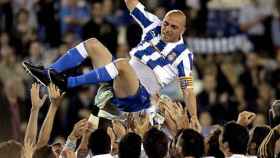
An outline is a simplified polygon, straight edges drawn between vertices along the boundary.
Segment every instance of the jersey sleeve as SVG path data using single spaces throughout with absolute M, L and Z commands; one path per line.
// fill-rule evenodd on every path
M 178 56 L 179 61 L 177 61 L 177 66 L 179 82 L 180 82 L 181 88 L 185 89 L 186 88 L 193 88 L 192 70 L 193 66 L 193 54 L 189 51 L 183 51 L 185 52 L 181 53 L 179 57 Z
M 142 3 L 138 3 L 134 9 L 132 10 L 130 14 L 131 14 L 134 19 L 141 27 L 144 31 L 151 28 L 152 26 L 160 23 L 161 22 L 159 18 L 153 14 L 149 12 L 145 9 L 145 7 Z

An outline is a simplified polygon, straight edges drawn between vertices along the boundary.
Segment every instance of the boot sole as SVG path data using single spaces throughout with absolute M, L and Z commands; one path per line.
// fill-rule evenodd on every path
M 47 87 L 47 85 L 46 85 L 35 75 L 31 72 L 24 62 L 22 62 L 22 65 L 25 71 L 38 82 L 44 86 Z
M 110 120 L 114 120 L 125 121 L 125 119 L 121 117 L 121 113 L 120 115 L 115 115 L 108 112 L 104 110 L 100 109 L 97 115 L 98 117 L 103 118 Z

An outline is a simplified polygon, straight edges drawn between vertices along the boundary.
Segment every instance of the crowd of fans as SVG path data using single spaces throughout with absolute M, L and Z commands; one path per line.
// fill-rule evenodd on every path
M 98 87 L 94 86 L 82 87 L 69 92 L 62 97 L 58 90 L 53 86 L 47 89 L 35 84 L 24 72 L 21 66 L 21 62 L 28 57 L 32 62 L 47 65 L 81 41 L 93 37 L 97 38 L 109 48 L 115 58 L 129 57 L 128 51 L 138 43 L 141 37 L 141 29 L 131 18 L 123 0 L 0 0 L 0 143 L 0 155 L 16 154 L 12 157 L 23 155 L 27 158 L 32 157 L 46 157 L 52 154 L 58 156 L 62 150 L 65 157 L 75 157 L 74 150 L 78 157 L 90 157 L 101 154 L 116 155 L 120 157 L 148 157 L 152 158 L 169 157 L 200 157 L 204 156 L 227 157 L 233 154 L 249 155 L 261 157 L 279 157 L 279 145 L 280 127 L 276 125 L 272 126 L 269 120 L 269 109 L 273 101 L 280 98 L 280 23 L 279 18 L 280 0 L 142 0 L 149 10 L 161 18 L 171 9 L 181 9 L 191 18 L 191 28 L 187 28 L 187 32 L 184 36 L 194 54 L 194 87 L 197 95 L 199 118 L 196 124 L 189 124 L 187 111 L 179 103 L 181 99 L 180 92 L 175 83 L 162 92 L 171 97 L 175 102 L 171 101 L 165 97 L 155 99 L 155 103 L 159 108 L 159 112 L 166 118 L 161 125 L 154 126 L 148 115 L 141 113 L 127 114 L 124 120 L 111 122 L 106 120 L 100 120 L 100 128 L 92 133 L 91 127 L 86 120 L 91 114 L 97 111 L 93 101 Z M 90 61 L 85 61 L 80 68 L 68 71 L 82 73 L 92 68 Z M 246 37 L 246 43 L 231 39 L 237 36 Z M 37 137 L 37 123 L 41 130 Z M 38 97 L 48 93 L 51 97 Z

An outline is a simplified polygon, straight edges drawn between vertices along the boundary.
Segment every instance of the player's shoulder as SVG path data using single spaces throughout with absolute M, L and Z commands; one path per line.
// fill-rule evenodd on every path
M 149 26 L 150 27 L 145 28 L 144 32 L 148 33 L 152 33 L 159 34 L 161 31 L 161 23 L 159 22 L 155 22 L 153 23 Z
M 186 54 L 192 53 L 189 49 L 187 44 L 184 42 L 182 43 L 181 43 L 175 46 L 175 47 L 172 51 L 176 53 L 178 55 L 179 55 L 184 52 L 188 53 Z
M 142 36 L 145 38 L 142 38 L 146 41 L 149 41 L 156 37 L 160 34 L 161 30 L 161 26 L 156 24 L 157 25 L 152 24 L 152 26 L 148 28 L 145 29 Z

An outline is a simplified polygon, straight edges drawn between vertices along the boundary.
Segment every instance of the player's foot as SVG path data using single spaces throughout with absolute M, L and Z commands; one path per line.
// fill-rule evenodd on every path
M 95 97 L 94 103 L 97 107 L 102 108 L 103 108 L 110 99 L 113 98 L 112 86 L 108 83 L 101 83 L 99 87 L 97 93 Z
M 68 89 L 67 86 L 67 76 L 63 73 L 58 73 L 54 70 L 52 69 L 48 69 L 47 73 L 48 75 L 49 80 L 50 82 L 55 84 L 61 91 L 66 91 Z
M 100 109 L 98 113 L 98 117 L 104 118 L 108 120 L 119 120 L 123 119 L 121 118 L 121 114 L 116 114 L 118 115 L 114 114 L 113 114 L 107 111 Z
M 33 64 L 29 61 L 28 62 L 27 60 L 22 62 L 22 65 L 26 72 L 30 75 L 40 83 L 45 86 L 48 86 L 50 82 L 49 79 L 47 72 L 47 71 L 43 66 L 39 65 L 37 66 Z
M 113 103 L 112 105 L 111 100 L 114 96 L 112 89 L 112 85 L 108 83 L 102 83 L 99 88 L 97 93 L 95 97 L 95 102 L 94 104 L 100 109 L 98 113 L 98 117 L 102 117 L 111 120 L 120 119 L 121 113 L 117 107 Z

